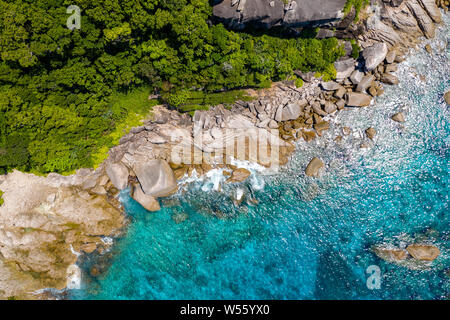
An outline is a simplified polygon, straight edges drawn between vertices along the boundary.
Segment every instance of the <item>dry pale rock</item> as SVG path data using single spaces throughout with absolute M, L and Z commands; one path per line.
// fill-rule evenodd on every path
M 231 176 L 227 181 L 228 182 L 232 183 L 241 182 L 245 181 L 251 174 L 252 173 L 248 170 L 244 168 L 239 168 L 235 170 L 234 170 Z
M 405 118 L 404 114 L 401 112 L 394 114 L 391 118 L 393 121 L 397 122 L 402 123 L 406 121 Z
M 120 163 L 112 163 L 114 164 L 109 164 L 106 169 L 106 172 L 113 185 L 119 190 L 123 190 L 124 189 L 128 186 L 128 181 L 129 173 L 128 169 L 124 164 Z
M 316 157 L 311 160 L 306 169 L 305 172 L 306 175 L 312 177 L 317 177 L 319 173 L 319 170 L 324 167 L 324 164 L 322 160 Z
M 372 100 L 372 98 L 370 95 L 363 93 L 351 92 L 347 94 L 346 104 L 349 106 L 356 107 L 364 107 L 369 106 Z
M 159 202 L 153 197 L 145 194 L 139 184 L 138 184 L 134 186 L 133 191 L 132 198 L 145 208 L 147 210 L 151 212 L 155 212 L 160 210 L 161 208 Z
M 362 55 L 364 57 L 365 61 L 365 65 L 367 70 L 373 70 L 378 67 L 378 65 L 384 61 L 388 52 L 388 50 L 387 46 L 384 42 L 382 43 L 377 43 L 363 50 Z
M 168 163 L 164 160 L 159 159 L 155 159 L 142 163 L 136 163 L 133 168 L 137 178 L 145 194 L 158 198 L 159 197 L 165 197 L 174 193 L 177 189 L 177 183 L 173 172 Z

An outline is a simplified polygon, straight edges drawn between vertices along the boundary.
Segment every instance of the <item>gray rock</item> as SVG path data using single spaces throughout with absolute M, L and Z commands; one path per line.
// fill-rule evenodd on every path
M 269 28 L 279 25 L 283 25 L 292 27 L 317 26 L 336 21 L 343 17 L 342 10 L 347 0 L 309 0 L 295 1 L 275 0 L 268 1 L 254 0 L 224 0 L 222 1 L 214 1 L 213 12 L 214 18 L 229 27 L 235 29 L 242 29 L 248 26 L 260 28 Z
M 301 101 L 293 103 L 287 104 L 286 106 L 282 107 L 280 106 L 277 111 L 275 116 L 275 120 L 279 122 L 284 121 L 294 120 L 298 118 L 299 118 L 302 112 L 302 108 L 307 104 L 307 100 L 301 100 Z
M 270 121 L 274 121 L 272 119 L 268 118 L 267 118 L 256 125 L 258 126 L 256 127 L 261 128 L 266 128 L 270 122 Z
M 343 87 L 339 84 L 333 81 L 328 81 L 330 82 L 322 82 L 321 85 L 322 88 L 327 91 L 334 91 L 339 89 Z
M 356 107 L 365 107 L 370 105 L 372 98 L 370 95 L 364 93 L 360 93 L 352 92 L 347 94 L 346 104 L 349 106 Z
M 334 64 L 335 67 L 337 72 L 336 76 L 336 80 L 337 82 L 341 82 L 346 78 L 350 76 L 355 69 L 355 61 L 352 57 L 348 59 L 343 60 L 339 61 L 336 61 Z
M 398 84 L 399 82 L 398 78 L 394 75 L 386 73 L 381 76 L 381 80 L 382 82 L 387 84 L 394 85 Z
M 338 89 L 334 94 L 335 97 L 339 99 L 342 99 L 347 91 L 344 87 L 342 87 Z
M 293 27 L 315 26 L 341 19 L 344 16 L 342 10 L 347 0 L 295 0 L 297 1 L 292 1 L 285 7 L 288 9 L 285 14 L 283 21 L 283 25 Z
M 317 34 L 316 37 L 318 39 L 323 39 L 330 38 L 334 36 L 334 31 L 329 29 L 320 29 Z
M 356 89 L 357 92 L 365 92 L 367 88 L 369 88 L 372 84 L 375 78 L 373 75 L 368 74 L 364 76 L 359 83 Z
M 418 1 L 422 6 L 435 23 L 440 23 L 442 20 L 442 15 L 439 9 L 436 4 L 435 0 L 418 0 Z
M 322 116 L 326 116 L 328 114 L 324 111 L 323 111 L 319 103 L 317 102 L 316 102 L 312 104 L 312 108 L 315 113 Z
M 167 139 L 154 132 L 149 132 L 147 136 L 147 140 L 150 142 L 154 144 L 163 144 L 167 142 Z
M 343 99 L 341 99 L 337 101 L 336 104 L 337 108 L 340 110 L 344 109 L 346 103 L 345 102 Z
M 392 50 L 388 52 L 386 56 L 386 61 L 388 64 L 392 64 L 395 60 L 396 56 L 396 54 L 395 50 Z
M 367 70 L 373 70 L 378 67 L 378 65 L 384 61 L 388 51 L 387 46 L 384 42 L 382 43 L 377 43 L 363 50 L 362 55 L 365 61 L 365 66 Z
M 123 190 L 124 189 L 128 186 L 128 182 L 129 172 L 127 167 L 121 163 L 115 163 L 113 164 L 109 164 L 106 169 L 106 172 L 113 185 L 119 190 Z
M 268 125 L 270 129 L 278 129 L 278 124 L 275 120 L 271 120 L 269 123 L 269 125 Z
M 327 101 L 325 104 L 324 111 L 329 114 L 331 114 L 335 112 L 336 110 L 337 112 L 337 107 L 334 103 Z
M 417 22 L 424 35 L 428 38 L 433 38 L 435 34 L 435 28 L 436 28 L 433 22 L 430 17 L 422 7 L 417 0 L 411 0 L 406 2 L 406 4 L 417 20 Z
M 145 194 L 154 197 L 163 197 L 168 196 L 175 192 L 177 188 L 177 184 L 172 170 L 166 161 L 158 159 L 156 160 L 151 160 L 147 162 L 143 163 L 136 163 L 133 168 Z
M 360 81 L 361 81 L 364 76 L 364 73 L 358 70 L 354 70 L 350 76 L 350 80 L 354 85 L 358 85 Z
M 391 64 L 386 66 L 384 71 L 386 72 L 384 73 L 389 73 L 396 72 L 398 70 L 398 66 L 395 64 Z

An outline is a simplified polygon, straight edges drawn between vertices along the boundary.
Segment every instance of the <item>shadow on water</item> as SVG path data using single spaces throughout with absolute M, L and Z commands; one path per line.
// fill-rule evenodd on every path
M 315 287 L 315 298 L 321 300 L 333 300 L 337 299 L 342 300 L 354 299 L 361 296 L 361 293 L 366 294 L 365 283 L 358 278 L 354 276 L 352 268 L 349 266 L 347 261 L 335 250 L 330 249 L 321 254 L 317 265 L 318 265 Z

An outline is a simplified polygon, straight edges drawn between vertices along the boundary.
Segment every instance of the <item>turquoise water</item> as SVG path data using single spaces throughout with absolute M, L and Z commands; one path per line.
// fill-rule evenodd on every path
M 450 292 L 449 278 L 446 272 L 450 268 L 449 249 L 450 226 L 448 193 L 449 129 L 449 110 L 441 97 L 450 87 L 450 72 L 448 47 L 449 23 L 447 15 L 446 24 L 432 44 L 434 55 L 430 56 L 422 49 L 415 53 L 399 68 L 400 86 L 386 87 L 386 94 L 378 99 L 376 104 L 366 109 L 349 109 L 339 115 L 334 126 L 323 140 L 307 144 L 301 143 L 288 166 L 276 175 L 256 174 L 252 180 L 238 186 L 226 185 L 221 192 L 214 191 L 211 181 L 195 181 L 171 199 L 166 199 L 160 212 L 148 213 L 126 194 L 122 195 L 123 204 L 132 221 L 126 236 L 118 240 L 110 255 L 108 270 L 98 278 L 83 274 L 84 288 L 71 293 L 73 298 L 104 299 L 447 299 Z M 383 242 L 401 245 L 415 240 L 432 240 L 441 250 L 441 255 L 428 270 L 412 270 L 385 262 L 374 255 L 369 248 L 374 244 Z M 318 155 L 327 163 L 326 173 L 318 179 L 306 178 L 303 171 L 310 158 Z M 368 290 L 366 268 L 375 264 L 381 268 L 381 290 Z M 369 149 L 360 149 L 362 133 L 370 125 L 379 133 Z M 249 201 L 236 208 L 232 199 L 237 187 L 244 190 L 247 198 L 258 199 L 258 206 Z M 339 131 L 338 124 L 350 126 L 354 132 L 339 145 L 332 141 Z M 401 126 L 389 119 L 396 111 L 406 111 L 408 121 Z M 85 270 L 98 261 L 93 257 L 79 263 Z M 173 217 L 182 213 L 189 215 L 184 222 L 176 223 Z

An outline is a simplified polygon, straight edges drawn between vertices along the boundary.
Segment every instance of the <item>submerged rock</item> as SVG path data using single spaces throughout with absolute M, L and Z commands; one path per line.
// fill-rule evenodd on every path
M 413 245 L 409 245 L 406 249 L 410 255 L 414 258 L 418 260 L 425 261 L 432 261 L 436 259 L 440 254 L 440 249 L 433 245 L 423 244 L 411 244 Z
M 406 250 L 398 248 L 381 245 L 377 246 L 372 247 L 372 251 L 380 258 L 389 262 L 399 262 L 404 260 L 408 257 L 408 253 Z

